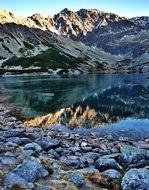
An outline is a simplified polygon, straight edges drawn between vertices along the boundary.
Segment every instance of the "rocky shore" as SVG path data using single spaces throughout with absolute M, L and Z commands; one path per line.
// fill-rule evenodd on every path
M 32 127 L 26 127 L 16 117 L 12 116 L 10 107 L 0 103 L 0 190 L 25 190 L 29 189 L 38 190 L 75 190 L 79 189 L 84 190 L 149 190 L 149 139 L 145 139 L 137 142 L 127 137 L 121 137 L 117 139 L 110 135 L 102 136 L 103 137 L 97 136 L 93 133 L 88 136 L 82 135 L 76 131 L 67 128 L 63 126 L 53 126 L 46 128 L 40 126 Z

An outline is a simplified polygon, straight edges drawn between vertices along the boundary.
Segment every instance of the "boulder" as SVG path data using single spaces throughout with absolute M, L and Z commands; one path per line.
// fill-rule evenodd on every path
M 125 169 L 129 168 L 140 167 L 147 166 L 145 165 L 149 164 L 149 157 L 147 153 L 147 150 L 138 148 L 133 146 L 127 145 L 122 145 L 120 149 L 121 153 L 119 157 L 119 162 Z
M 29 150 L 34 150 L 36 153 L 40 153 L 42 150 L 41 146 L 36 143 L 29 143 L 25 145 L 24 149 Z
M 74 183 L 77 187 L 81 188 L 81 187 L 85 186 L 85 181 L 83 175 L 77 172 L 73 173 L 68 176 L 68 180 Z
M 149 188 L 149 170 L 147 169 L 131 169 L 127 172 L 126 172 L 122 180 L 121 186 L 122 188 L 122 190 L 148 190 Z
M 3 186 L 4 185 L 6 185 L 17 186 L 19 190 L 20 189 L 29 188 L 30 189 L 34 187 L 35 186 L 31 183 L 29 183 L 23 178 L 14 173 L 10 172 L 11 173 L 8 173 L 4 180 Z
M 32 160 L 25 161 L 25 162 L 20 165 L 15 169 L 11 172 L 14 174 L 20 177 L 21 178 L 23 178 L 26 182 L 31 183 L 33 183 L 40 179 L 44 178 L 44 177 L 48 176 L 49 172 L 45 169 L 43 165 L 40 164 L 36 158 L 32 158 Z
M 105 177 L 109 178 L 110 181 L 119 181 L 121 179 L 121 175 L 119 171 L 118 173 L 118 171 L 113 169 L 108 169 L 110 170 L 107 170 L 102 173 Z
M 69 159 L 64 161 L 65 166 L 69 167 L 78 168 L 80 164 L 79 160 L 75 159 Z
M 52 148 L 58 148 L 60 143 L 60 141 L 56 139 L 46 138 L 42 139 L 37 142 L 44 150 L 54 149 Z
M 2 136 L 6 138 L 12 137 L 21 136 L 24 134 L 25 130 L 26 129 L 21 128 L 17 128 L 15 129 L 11 129 L 6 131 L 2 131 L 0 132 L 0 136 Z
M 99 158 L 95 163 L 95 167 L 101 172 L 102 172 L 109 169 L 114 169 L 118 171 L 119 171 L 123 168 L 113 159 L 109 159 Z

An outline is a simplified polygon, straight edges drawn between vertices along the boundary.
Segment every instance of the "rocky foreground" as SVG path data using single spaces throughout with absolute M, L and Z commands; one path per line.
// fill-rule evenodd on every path
M 37 127 L 25 127 L 16 117 L 12 116 L 10 108 L 9 108 L 0 103 L 0 190 L 23 190 L 27 189 L 44 190 L 52 190 L 57 189 L 74 190 L 78 189 L 85 190 L 120 190 L 118 189 L 127 190 L 149 190 L 149 139 L 145 139 L 144 141 L 135 142 L 126 137 L 121 137 L 117 141 L 110 135 L 103 137 L 98 137 L 93 134 L 89 136 L 83 136 L 70 130 L 65 127 L 52 126 L 48 128 Z

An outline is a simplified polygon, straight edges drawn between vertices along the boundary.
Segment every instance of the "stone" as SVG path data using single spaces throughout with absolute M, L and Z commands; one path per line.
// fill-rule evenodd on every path
M 84 168 L 80 170 L 79 171 L 84 174 L 87 175 L 87 174 L 91 175 L 99 173 L 99 171 L 93 167 L 87 167 L 85 168 Z
M 106 159 L 112 159 L 110 158 L 114 159 L 118 159 L 118 158 L 120 155 L 120 153 L 112 153 L 114 154 L 105 155 L 99 158 Z
M 75 147 L 71 147 L 68 149 L 74 153 L 79 152 L 81 151 L 79 147 L 77 146 L 73 146 Z
M 40 153 L 42 150 L 41 146 L 36 143 L 29 143 L 25 145 L 24 149 L 28 150 L 29 148 L 29 150 L 33 150 L 37 153 Z
M 6 141 L 16 143 L 18 145 L 22 145 L 22 146 L 28 143 L 29 143 L 33 142 L 28 138 L 12 137 L 6 139 L 8 140 Z
M 60 155 L 66 157 L 68 157 L 72 155 L 71 151 L 69 149 L 65 148 L 65 150 L 64 148 Z
M 58 159 L 60 156 L 59 155 L 55 150 L 51 149 L 48 151 L 48 156 L 50 156 L 52 158 Z
M 38 188 L 36 189 L 38 190 L 50 190 L 50 188 L 46 186 L 42 186 Z
M 35 186 L 31 183 L 29 183 L 23 178 L 14 173 L 11 172 L 7 174 L 4 180 L 3 186 L 4 185 L 16 185 L 20 187 L 20 189 L 22 188 L 29 187 L 27 188 L 32 188 Z
M 68 159 L 64 161 L 65 166 L 69 167 L 78 168 L 80 164 L 80 162 L 76 159 Z
M 13 165 L 17 163 L 17 159 L 13 157 L 0 157 L 0 162 L 2 162 L 2 164 L 7 165 Z
M 147 150 L 138 148 L 133 146 L 127 145 L 123 145 L 120 149 L 121 153 L 119 157 L 119 162 L 125 169 L 127 168 L 142 167 L 147 165 L 148 163 L 149 165 L 149 157 L 147 153 Z
M 83 142 L 81 143 L 81 147 L 86 147 L 88 144 L 89 143 Z
M 94 164 L 94 160 L 96 155 L 96 153 L 84 153 L 86 154 L 82 154 L 84 155 L 79 158 L 80 166 L 82 167 L 86 167 L 90 166 Z
M 50 126 L 49 126 L 48 130 L 51 131 L 58 131 L 65 134 L 66 133 L 71 133 L 71 130 L 64 126 L 60 126 L 52 125 Z
M 25 162 L 20 165 L 15 169 L 12 172 L 19 176 L 28 182 L 34 183 L 34 182 L 47 176 L 48 176 L 49 172 L 45 169 L 43 165 L 42 166 L 36 158 L 32 158 L 32 160 L 25 161 Z
M 127 172 L 126 172 L 122 180 L 121 186 L 122 188 L 122 190 L 148 190 L 149 188 L 149 170 L 147 169 L 131 169 Z
M 108 178 L 110 179 L 108 180 L 117 181 L 121 179 L 121 175 L 119 171 L 118 173 L 118 171 L 113 169 L 109 169 L 109 170 L 104 171 L 102 174 Z
M 129 142 L 131 140 L 127 137 L 122 137 L 122 135 L 119 139 L 119 141 L 124 142 Z
M 25 130 L 26 129 L 20 128 L 15 128 L 17 129 L 12 129 L 5 131 L 0 132 L 0 136 L 2 136 L 6 138 L 12 137 L 21 136 L 24 134 Z
M 60 143 L 60 141 L 56 139 L 44 138 L 46 139 L 39 140 L 37 143 L 45 150 L 53 149 L 54 148 L 58 148 Z
M 85 185 L 85 181 L 83 175 L 77 172 L 73 173 L 68 176 L 69 181 L 73 182 L 76 186 L 80 188 L 84 186 Z
M 123 168 L 113 159 L 109 159 L 99 158 L 95 163 L 95 167 L 101 172 L 102 172 L 109 169 L 114 169 L 119 171 Z
M 19 156 L 19 158 L 25 158 L 30 157 L 34 155 L 34 151 L 32 150 L 22 150 Z

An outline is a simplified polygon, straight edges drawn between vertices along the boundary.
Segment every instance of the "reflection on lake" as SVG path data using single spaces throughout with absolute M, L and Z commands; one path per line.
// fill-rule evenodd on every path
M 84 111 L 87 106 L 96 111 L 101 121 L 106 122 L 114 122 L 122 118 L 132 117 L 133 118 L 149 118 L 149 79 L 147 74 L 104 74 L 106 75 L 98 74 L 87 74 L 89 75 L 69 76 L 46 76 L 12 77 L 0 78 L 0 94 L 2 98 L 18 107 L 24 115 L 25 114 L 28 118 L 44 115 L 51 112 L 53 113 L 65 107 L 71 107 L 74 111 L 80 105 Z

